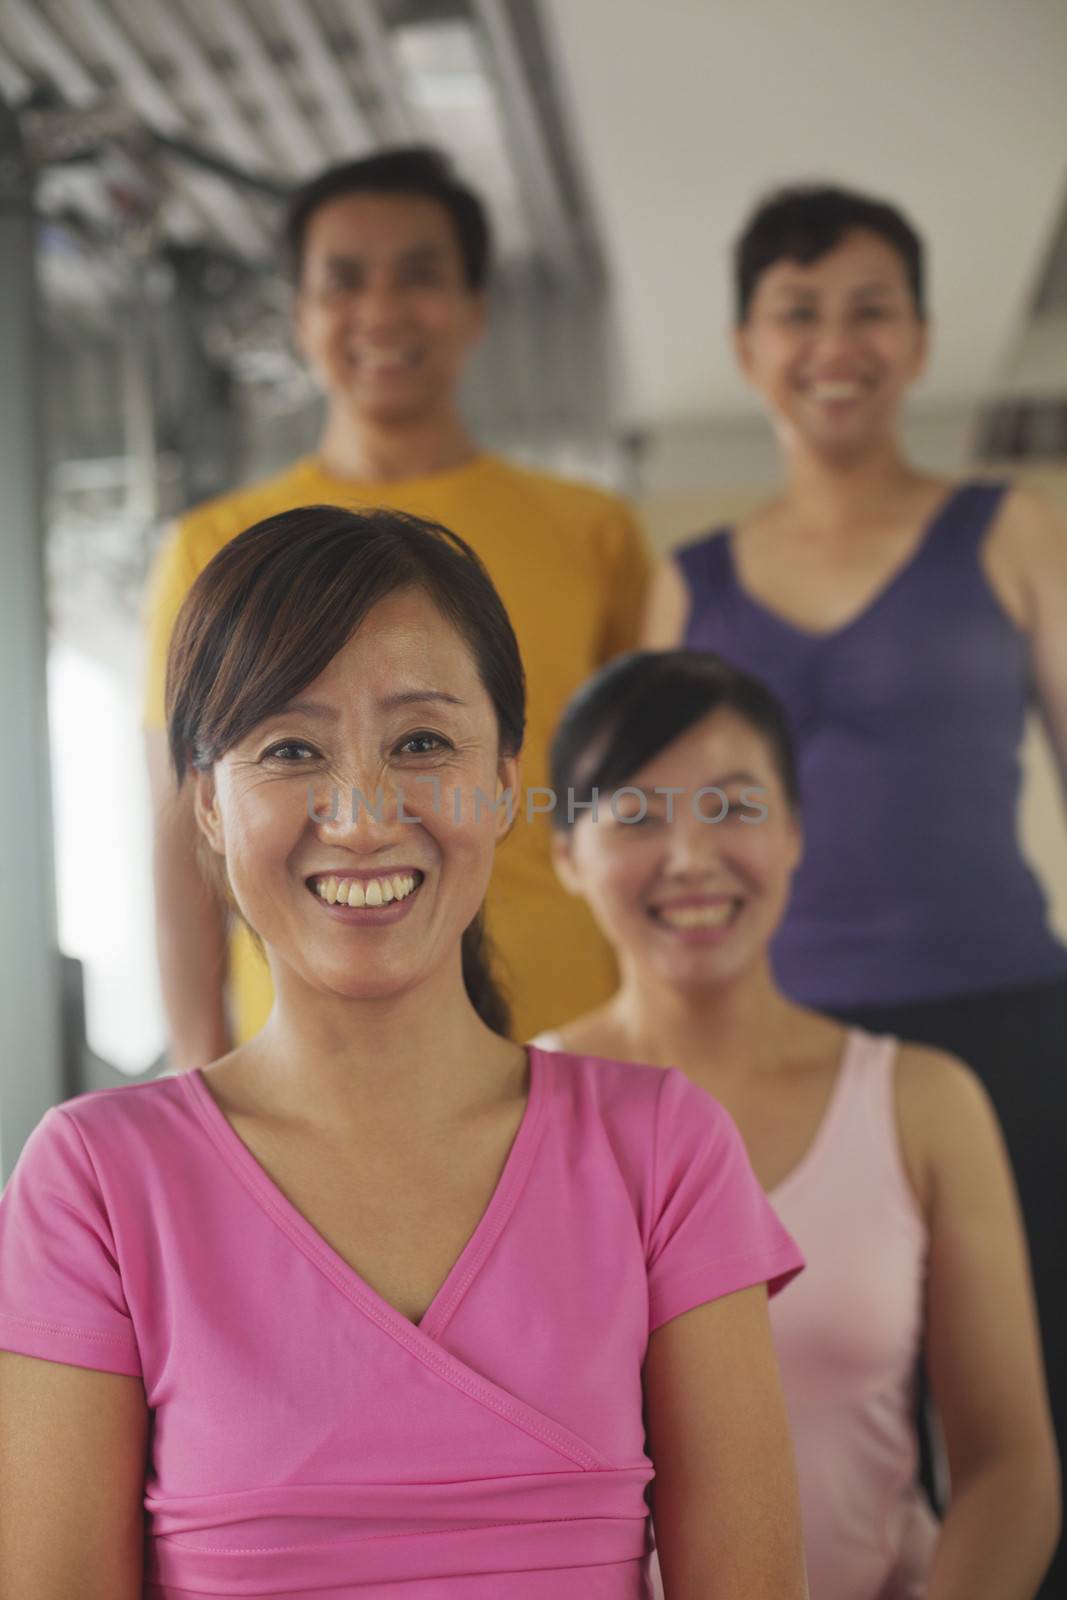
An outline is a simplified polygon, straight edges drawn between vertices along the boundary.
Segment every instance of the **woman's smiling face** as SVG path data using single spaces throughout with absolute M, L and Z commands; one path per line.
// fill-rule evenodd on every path
M 885 239 L 865 229 L 852 229 L 826 254 L 807 264 L 781 259 L 760 274 L 745 322 L 736 333 L 736 349 L 744 373 L 759 392 L 784 437 L 828 456 L 847 458 L 890 435 L 907 388 L 921 375 L 926 353 L 927 333 L 916 308 L 903 259 Z
M 792 875 L 801 855 L 801 834 L 766 738 L 736 713 L 725 709 L 713 712 L 683 733 L 618 789 L 613 813 L 610 794 L 600 793 L 597 820 L 586 812 L 570 833 L 556 835 L 556 865 L 566 886 L 586 898 L 605 936 L 614 945 L 624 972 L 647 971 L 671 986 L 689 990 L 731 981 L 762 959 L 785 908 Z M 634 791 L 640 790 L 648 811 L 637 821 L 643 802 Z M 726 799 L 705 792 L 715 786 Z
M 391 595 L 375 606 L 327 668 L 286 707 L 265 719 L 196 780 L 197 819 L 211 847 L 223 857 L 235 903 L 268 949 L 276 986 L 283 989 L 286 967 L 313 989 L 356 999 L 378 999 L 409 990 L 452 959 L 458 983 L 461 934 L 478 912 L 488 884 L 496 841 L 506 828 L 506 811 L 492 809 L 499 792 L 517 783 L 517 761 L 500 757 L 496 714 L 467 643 L 425 593 L 413 588 Z

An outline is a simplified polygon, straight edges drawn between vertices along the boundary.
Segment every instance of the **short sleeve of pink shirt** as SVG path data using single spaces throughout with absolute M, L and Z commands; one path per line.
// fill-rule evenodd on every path
M 726 1111 L 676 1069 L 664 1071 L 659 1100 L 653 1160 L 652 1219 L 647 1249 L 650 1326 L 653 1330 L 685 1311 L 763 1280 L 773 1295 L 798 1272 L 802 1260 L 752 1172 L 741 1136 Z
M 91 1159 L 76 1120 L 59 1107 L 48 1111 L 25 1145 L 0 1206 L 0 1348 L 74 1365 L 134 1376 L 142 1375 L 136 1337 L 125 1295 L 111 1222 Z
M 0 1349 L 141 1378 L 154 1425 L 146 1479 L 146 1596 L 151 1600 L 266 1593 L 288 1600 L 349 1594 L 398 1600 L 644 1600 L 649 1595 L 647 1485 L 654 1470 L 645 1450 L 641 1372 L 651 1331 L 693 1306 L 763 1281 L 774 1291 L 801 1267 L 801 1256 L 762 1195 L 727 1113 L 678 1073 L 531 1049 L 530 1102 L 485 1215 L 417 1326 L 394 1309 L 329 1246 L 271 1180 L 221 1113 L 201 1072 L 83 1096 L 49 1112 L 27 1144 L 0 1203 Z

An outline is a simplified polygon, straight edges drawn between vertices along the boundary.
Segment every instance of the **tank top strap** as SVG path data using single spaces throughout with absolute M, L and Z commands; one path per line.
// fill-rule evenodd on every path
M 728 527 L 718 527 L 676 549 L 674 557 L 692 594 L 703 599 L 723 592 L 724 586 L 733 584 L 733 568 L 728 549 Z
M 824 1160 L 837 1168 L 842 1186 L 851 1178 L 869 1195 L 877 1193 L 877 1203 L 918 1217 L 917 1204 L 906 1168 L 899 1133 L 894 1084 L 900 1042 L 893 1036 L 876 1036 L 859 1029 L 851 1029 L 843 1059 L 830 1148 L 824 1151 Z
M 1006 481 L 967 481 L 958 486 L 935 516 L 928 531 L 928 543 L 932 548 L 932 553 L 955 564 L 961 561 L 970 562 L 976 558 L 983 540 L 1011 485 Z

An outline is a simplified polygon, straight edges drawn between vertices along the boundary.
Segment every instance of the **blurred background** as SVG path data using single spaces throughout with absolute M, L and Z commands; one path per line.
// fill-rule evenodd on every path
M 153 957 L 149 813 L 140 737 L 141 599 L 146 568 L 167 522 L 186 506 L 281 467 L 316 442 L 319 402 L 292 348 L 274 241 L 286 189 L 328 163 L 400 141 L 440 144 L 490 203 L 500 251 L 490 335 L 469 378 L 467 416 L 487 446 L 630 494 L 659 549 L 753 505 L 776 481 L 774 444 L 730 357 L 729 249 L 740 223 L 760 193 L 787 180 L 835 179 L 898 201 L 929 245 L 935 354 L 907 419 L 907 442 L 923 467 L 952 474 L 975 469 L 1029 479 L 1067 507 L 1067 10 L 1058 0 L 900 0 L 892 8 L 839 0 L 632 0 L 0 0 L 0 453 L 0 648 L 6 716 L 1 814 L 6 827 L 0 920 L 0 1162 L 6 1173 L 30 1127 L 55 1098 L 158 1068 L 164 1033 Z M 1029 740 L 1023 834 L 1067 933 L 1067 832 L 1038 730 Z

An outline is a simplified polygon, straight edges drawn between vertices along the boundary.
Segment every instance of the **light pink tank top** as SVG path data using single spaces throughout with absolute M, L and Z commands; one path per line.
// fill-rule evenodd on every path
M 899 1142 L 893 1087 L 897 1041 L 852 1030 L 848 1035 L 832 1097 L 811 1145 L 797 1166 L 768 1196 L 807 1260 L 806 1270 L 769 1304 L 795 1448 L 812 1600 L 923 1600 L 939 1527 L 917 1480 L 914 1381 L 921 1337 L 927 1230 L 905 1172 Z M 537 1040 L 547 1048 L 561 1048 L 555 1035 Z M 654 1564 L 655 1594 L 663 1596 Z
M 899 1143 L 893 1088 L 896 1040 L 850 1031 L 830 1103 L 806 1156 L 768 1197 L 807 1258 L 807 1269 L 770 1308 L 797 1458 L 812 1600 L 921 1600 L 939 1528 L 917 1480 L 914 1381 L 921 1337 L 927 1230 L 905 1171 Z

